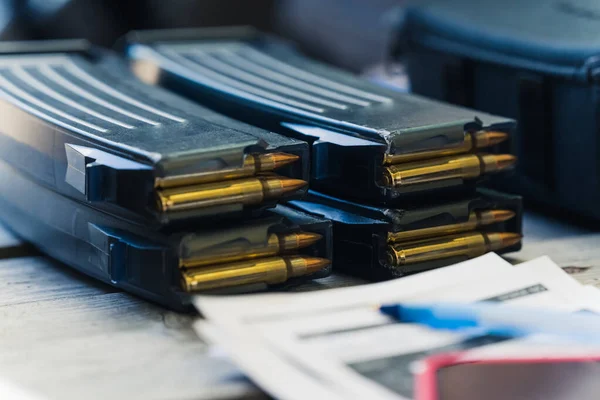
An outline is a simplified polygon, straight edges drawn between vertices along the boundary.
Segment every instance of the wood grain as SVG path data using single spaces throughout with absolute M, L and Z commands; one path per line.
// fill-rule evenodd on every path
M 0 375 L 34 393 L 38 393 L 52 399 L 166 399 L 263 398 L 262 394 L 237 371 L 224 357 L 211 355 L 211 351 L 194 333 L 190 326 L 193 316 L 176 314 L 92 280 L 40 256 L 0 261 L 0 365 Z
M 96 281 L 83 276 L 67 267 L 51 262 L 46 257 L 26 257 L 9 259 L 0 261 L 0 307 L 25 303 L 34 303 L 62 298 L 74 298 L 112 292 L 111 288 Z
M 545 255 L 549 257 L 581 283 L 600 287 L 600 233 L 589 228 L 559 220 L 547 215 L 543 215 L 529 212 L 524 217 L 524 246 L 520 252 L 508 255 L 507 259 L 515 264 Z

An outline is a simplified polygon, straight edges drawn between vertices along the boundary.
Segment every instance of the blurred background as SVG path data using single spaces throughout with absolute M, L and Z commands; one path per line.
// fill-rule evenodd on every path
M 367 70 L 385 61 L 386 51 L 389 47 L 394 27 L 400 16 L 401 0 L 187 0 L 0 0 L 0 40 L 31 40 L 69 38 L 85 38 L 93 43 L 104 46 L 112 46 L 118 38 L 133 29 L 158 29 L 250 24 L 264 31 L 274 32 L 297 41 L 304 51 L 322 60 L 357 72 Z

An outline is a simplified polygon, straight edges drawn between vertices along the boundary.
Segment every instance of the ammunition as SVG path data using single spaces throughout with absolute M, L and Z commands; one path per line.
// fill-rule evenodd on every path
M 461 256 L 471 258 L 479 256 L 491 251 L 497 251 L 520 242 L 522 236 L 515 233 L 487 233 L 476 232 L 468 234 L 454 235 L 440 238 L 411 242 L 400 244 L 389 245 L 387 252 L 387 262 L 390 266 L 397 267 L 423 262 Z
M 157 191 L 159 211 L 164 213 L 235 204 L 241 204 L 248 205 L 259 204 L 268 199 L 276 199 L 292 193 L 307 185 L 306 181 L 276 176 L 258 176 L 258 177 L 210 183 L 205 184 L 171 188 Z
M 184 268 L 199 267 L 234 262 L 234 261 L 247 260 L 278 255 L 283 253 L 308 247 L 320 240 L 322 236 L 316 233 L 300 232 L 277 234 L 274 233 L 269 235 L 267 243 L 263 246 L 259 247 L 252 247 L 246 241 L 242 242 L 226 243 L 222 246 L 214 250 L 210 249 L 198 256 L 194 256 L 187 259 L 180 259 L 180 267 Z
M 515 164 L 516 157 L 506 154 L 497 155 L 487 154 L 468 154 L 470 155 L 454 156 L 403 164 L 391 165 L 384 168 L 383 175 L 383 185 L 390 187 L 406 187 L 411 185 L 427 183 L 457 178 L 462 179 L 472 179 L 480 176 L 484 174 L 494 173 L 507 169 Z
M 181 186 L 186 186 L 204 183 L 243 178 L 258 174 L 256 173 L 273 171 L 297 161 L 299 157 L 295 155 L 286 153 L 267 153 L 265 154 L 249 154 L 245 157 L 243 167 L 230 169 L 214 172 L 207 172 L 195 174 L 189 174 L 163 178 L 157 178 L 154 185 L 158 188 L 169 188 Z
M 275 257 L 224 264 L 214 266 L 190 269 L 182 271 L 182 284 L 184 291 L 193 292 L 256 283 L 276 284 L 284 282 L 290 278 L 306 275 L 319 271 L 330 264 L 329 260 L 321 258 L 300 256 L 287 256 L 283 257 Z
M 474 150 L 493 146 L 502 142 L 508 138 L 508 134 L 504 132 L 488 131 L 479 131 L 475 132 L 467 132 L 462 143 L 457 146 L 443 148 L 435 150 L 425 151 L 394 155 L 386 155 L 384 159 L 384 164 L 387 165 L 403 163 L 426 159 L 443 157 L 453 155 L 472 152 Z
M 482 211 L 475 211 L 471 212 L 467 221 L 455 224 L 443 225 L 427 228 L 398 232 L 388 232 L 388 243 L 395 243 L 399 242 L 453 234 L 462 232 L 473 231 L 480 227 L 509 220 L 515 216 L 515 212 L 508 210 L 486 210 Z

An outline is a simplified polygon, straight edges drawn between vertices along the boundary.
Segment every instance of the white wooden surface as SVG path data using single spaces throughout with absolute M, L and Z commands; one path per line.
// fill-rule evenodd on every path
M 567 223 L 559 220 L 555 220 L 548 216 L 531 213 L 527 213 L 525 218 L 524 225 L 524 245 L 522 251 L 506 256 L 510 261 L 517 263 L 545 255 L 549 256 L 581 283 L 594 285 L 600 288 L 600 229 L 595 231 L 588 227 L 583 227 Z
M 0 375 L 24 388 L 52 399 L 184 399 L 207 399 L 266 398 L 263 394 L 242 376 L 240 372 L 221 355 L 217 355 L 196 337 L 190 327 L 193 316 L 176 314 L 94 281 L 40 256 L 0 259 Z M 562 266 L 578 267 L 576 278 L 593 283 L 600 274 L 600 234 L 534 214 L 527 214 L 525 226 L 525 245 L 523 251 L 509 256 L 515 263 L 545 254 L 549 255 Z M 297 288 L 297 290 L 317 290 L 325 288 L 361 284 L 361 280 L 336 275 L 329 278 Z M 0 246 L 12 246 L 14 240 L 0 232 Z
M 23 257 L 0 261 L 0 375 L 32 392 L 56 399 L 202 399 L 263 397 L 224 357 L 211 357 L 208 347 L 197 338 L 190 327 L 192 316 L 175 314 L 82 276 L 63 266 L 54 264 L 41 257 Z

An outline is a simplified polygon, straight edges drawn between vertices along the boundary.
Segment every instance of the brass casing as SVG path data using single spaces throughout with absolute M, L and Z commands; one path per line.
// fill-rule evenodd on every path
M 177 211 L 233 204 L 257 204 L 264 200 L 263 186 L 261 180 L 256 178 L 225 181 L 183 187 L 179 187 L 158 191 L 159 209 L 163 212 Z
M 383 175 L 383 182 L 385 186 L 394 187 L 404 187 L 417 184 L 421 184 L 457 178 L 466 179 L 475 178 L 481 175 L 482 171 L 480 158 L 476 155 L 465 155 L 461 156 L 454 156 L 434 159 L 404 164 L 392 165 L 384 168 Z
M 392 266 L 400 266 L 430 261 L 459 256 L 464 256 L 471 258 L 485 254 L 488 250 L 487 249 L 486 239 L 483 234 L 477 232 L 468 234 L 447 236 L 442 238 L 417 241 L 388 246 L 387 259 L 388 264 Z
M 467 132 L 464 137 L 464 141 L 458 145 L 434 150 L 394 155 L 386 155 L 384 159 L 384 165 L 404 163 L 433 158 L 438 158 L 453 155 L 467 153 L 471 152 L 479 148 L 483 148 L 495 145 L 505 141 L 508 137 L 508 133 L 500 132 L 478 131 L 476 132 Z
M 521 239 L 521 235 L 515 233 L 505 232 L 500 233 L 496 232 L 485 233 L 479 232 L 473 232 L 436 238 L 389 245 L 387 249 L 386 260 L 388 265 L 395 267 L 399 267 L 406 265 L 455 257 L 462 257 L 473 258 L 484 254 L 489 251 L 497 251 L 519 243 Z
M 233 180 L 159 190 L 157 192 L 159 211 L 165 213 L 236 204 L 250 205 L 262 203 L 266 199 L 279 198 L 306 185 L 304 181 L 274 176 L 261 176 L 250 178 Z
M 292 232 L 294 233 L 269 234 L 267 242 L 258 246 L 249 246 L 248 241 L 226 242 L 218 248 L 212 248 L 201 255 L 195 255 L 189 258 L 180 258 L 179 264 L 180 268 L 193 268 L 233 262 L 243 260 L 250 260 L 265 257 L 273 256 L 307 247 L 315 243 L 322 238 L 321 235 L 305 232 Z
M 214 171 L 190 174 L 186 174 L 169 177 L 156 178 L 154 187 L 163 189 L 177 187 L 195 185 L 205 183 L 244 178 L 249 177 L 261 172 L 269 172 L 297 161 L 299 157 L 291 154 L 283 153 L 267 153 L 263 154 L 248 154 L 245 156 L 243 166 L 239 168 L 232 168 L 214 172 Z
M 264 247 L 245 248 L 239 248 L 233 244 L 224 247 L 218 251 L 211 252 L 200 257 L 196 256 L 190 259 L 180 259 L 180 268 L 190 268 L 207 266 L 233 262 L 243 260 L 250 260 L 265 257 L 277 255 L 280 251 L 279 241 L 276 235 L 273 234 L 269 236 L 268 241 Z
M 384 160 L 384 165 L 389 165 L 412 162 L 427 159 L 444 157 L 458 154 L 467 153 L 473 150 L 474 148 L 473 140 L 471 135 L 467 133 L 465 136 L 464 141 L 457 146 L 447 147 L 436 150 L 425 151 L 394 155 L 385 155 Z
M 185 291 L 192 292 L 257 283 L 273 284 L 282 283 L 292 277 L 296 277 L 316 272 L 328 265 L 330 260 L 313 257 L 293 256 L 275 257 L 250 260 L 199 268 L 190 269 L 182 271 L 182 286 Z
M 476 229 L 478 225 L 478 217 L 476 213 L 471 212 L 467 221 L 460 223 L 436 226 L 434 227 L 398 232 L 388 232 L 388 243 L 395 243 L 426 238 L 434 238 L 438 236 L 447 235 L 463 232 L 472 231 Z
M 249 156 L 244 160 L 253 160 L 251 161 L 245 161 L 244 166 L 240 168 L 235 168 L 213 172 L 207 172 L 195 174 L 187 174 L 162 178 L 157 178 L 155 181 L 155 187 L 165 189 L 176 187 L 187 186 L 220 181 L 244 178 L 252 176 L 256 174 L 253 164 L 254 157 Z
M 388 232 L 388 243 L 395 243 L 427 238 L 431 238 L 463 232 L 472 231 L 480 227 L 509 220 L 515 216 L 514 212 L 510 210 L 479 210 L 470 212 L 468 221 L 454 224 L 442 225 L 427 228 L 397 232 Z

